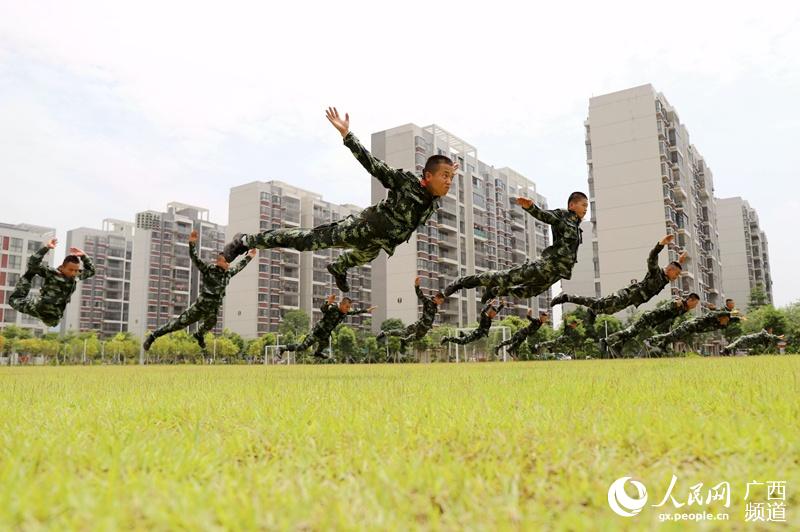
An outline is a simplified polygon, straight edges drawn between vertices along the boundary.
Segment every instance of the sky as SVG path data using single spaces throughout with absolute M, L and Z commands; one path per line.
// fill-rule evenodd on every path
M 800 125 L 800 3 L 761 1 L 757 10 L 742 10 L 713 2 L 560 2 L 545 7 L 532 2 L 408 1 L 387 6 L 382 2 L 135 2 L 0 2 L 0 221 L 56 227 L 63 244 L 69 228 L 101 226 L 103 218 L 133 219 L 135 213 L 175 201 L 209 207 L 212 222 L 227 223 L 229 188 L 252 181 L 278 179 L 321 193 L 329 202 L 369 204 L 369 180 L 323 115 L 330 104 L 350 113 L 352 131 L 368 144 L 370 133 L 407 123 L 436 123 L 476 146 L 481 159 L 497 167 L 508 166 L 531 178 L 554 207 L 573 190 L 587 188 L 583 126 L 591 96 L 649 83 L 669 99 L 713 172 L 717 197 L 742 196 L 756 208 L 768 237 L 776 305 L 800 300 L 800 280 L 791 268 L 800 261 L 796 240 L 800 167 L 794 159 Z

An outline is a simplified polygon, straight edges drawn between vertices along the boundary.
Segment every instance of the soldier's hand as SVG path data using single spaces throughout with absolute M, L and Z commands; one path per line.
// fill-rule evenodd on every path
M 665 246 L 674 240 L 675 237 L 674 234 L 668 234 L 659 241 L 660 246 Z
M 335 294 L 332 294 L 327 297 L 326 301 L 331 304 L 336 300 L 336 298 Z
M 527 312 L 527 315 L 530 316 L 533 314 L 533 309 L 529 308 Z
M 417 276 L 415 280 L 415 286 L 420 286 L 421 278 L 420 276 Z
M 688 252 L 684 251 L 679 257 L 678 261 L 681 265 L 682 264 L 687 260 L 688 256 Z
M 534 203 L 532 199 L 521 197 L 517 197 L 515 200 L 516 203 L 525 209 L 530 208 Z
M 79 256 L 85 256 L 85 252 L 81 249 L 76 247 L 70 247 L 69 249 L 69 253 L 70 255 Z
M 367 312 L 371 312 L 377 308 L 377 306 L 372 306 L 367 309 Z
M 195 243 L 198 239 L 198 234 L 197 230 L 193 230 L 190 234 L 189 238 L 189 242 L 191 243 Z
M 343 120 L 335 107 L 329 107 L 326 111 L 326 117 L 332 124 L 340 133 L 344 137 L 348 134 L 349 130 L 349 114 L 346 112 Z
M 256 255 L 258 250 L 256 249 L 258 248 L 252 248 L 254 249 L 250 249 L 247 254 L 250 258 L 254 258 Z
M 58 240 L 54 238 L 52 239 L 51 239 L 47 242 L 47 246 L 49 249 L 53 249 L 56 247 Z

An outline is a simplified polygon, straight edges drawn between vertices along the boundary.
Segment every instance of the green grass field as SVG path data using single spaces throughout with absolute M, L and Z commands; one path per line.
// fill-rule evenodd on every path
M 673 495 L 685 502 L 691 485 L 702 482 L 706 488 L 725 480 L 732 484 L 730 523 L 705 524 L 705 528 L 744 528 L 744 489 L 747 481 L 786 480 L 786 519 L 790 528 L 800 528 L 800 356 L 385 366 L 0 368 L 0 528 L 107 529 L 312 529 L 349 528 L 594 529 L 683 529 L 687 524 L 660 524 L 658 512 L 680 512 L 672 506 L 650 508 L 662 499 L 674 472 L 679 478 Z M 606 502 L 609 484 L 623 475 L 644 481 L 651 495 L 646 508 L 635 518 L 618 517 Z M 715 502 L 694 511 L 726 508 Z

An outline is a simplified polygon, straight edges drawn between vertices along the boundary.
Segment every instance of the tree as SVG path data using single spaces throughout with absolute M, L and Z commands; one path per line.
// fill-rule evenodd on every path
M 252 360 L 256 360 L 263 357 L 266 345 L 275 345 L 276 336 L 272 333 L 267 333 L 257 338 L 252 340 L 247 344 L 246 351 L 248 357 Z
M 2 335 L 0 335 L 0 354 L 4 353 L 4 346 L 6 342 L 6 338 Z
M 748 305 L 748 312 L 752 312 L 752 311 L 769 304 L 768 296 L 764 288 L 762 283 L 757 283 L 751 290 Z
M 309 328 L 310 319 L 307 313 L 299 309 L 294 309 L 286 312 L 279 326 L 278 331 L 281 335 L 286 335 L 291 334 L 293 338 L 295 338 L 308 332 Z
M 406 327 L 402 320 L 395 318 L 388 318 L 381 323 L 380 329 L 384 331 L 398 329 L 402 329 Z
M 356 335 L 351 327 L 344 325 L 340 325 L 334 333 L 334 347 L 338 360 L 352 362 L 356 356 L 358 347 Z

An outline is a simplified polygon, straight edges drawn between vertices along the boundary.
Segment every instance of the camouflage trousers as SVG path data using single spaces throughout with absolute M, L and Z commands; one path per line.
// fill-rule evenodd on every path
M 698 320 L 691 320 L 682 323 L 672 330 L 666 333 L 656 335 L 650 338 L 649 343 L 653 346 L 661 348 L 667 344 L 678 341 L 687 341 L 692 335 L 710 331 L 716 328 Z
M 199 298 L 197 301 L 178 316 L 172 319 L 151 334 L 156 338 L 177 331 L 184 329 L 197 322 L 202 322 L 198 328 L 197 333 L 203 335 L 214 328 L 217 322 L 218 311 L 222 301 Z
M 446 336 L 442 338 L 442 343 L 447 343 L 445 342 L 454 343 L 460 345 L 464 345 L 478 340 L 484 337 L 488 336 L 488 330 L 478 328 L 472 331 L 465 335 L 463 333 L 458 336 Z
M 526 262 L 518 266 L 504 270 L 493 270 L 477 274 L 460 277 L 446 289 L 446 295 L 450 295 L 458 290 L 474 288 L 481 286 L 492 289 L 492 296 L 503 296 L 510 295 L 517 298 L 524 299 L 537 296 L 545 291 L 562 277 L 557 270 L 556 265 L 544 259 L 540 259 L 533 262 Z
M 318 226 L 312 229 L 292 228 L 273 229 L 256 234 L 248 235 L 246 245 L 251 248 L 267 249 L 274 248 L 288 248 L 300 251 L 312 251 L 331 248 L 351 248 L 346 252 L 341 254 L 333 264 L 333 268 L 337 273 L 344 274 L 347 269 L 369 263 L 376 258 L 382 248 L 380 240 L 376 240 L 372 234 L 373 230 L 366 222 L 351 215 L 337 222 Z
M 629 288 L 623 288 L 612 294 L 601 298 L 575 295 L 568 295 L 568 302 L 587 307 L 592 310 L 597 314 L 613 314 L 622 310 L 631 305 L 637 306 L 642 303 L 640 294 L 636 291 Z
M 726 346 L 722 351 L 726 353 L 732 353 L 739 349 L 751 349 L 757 347 L 769 348 L 779 340 L 778 336 L 769 334 L 764 334 L 762 331 L 757 333 L 741 336 L 731 343 Z
M 501 342 L 495 349 L 495 354 L 498 354 L 503 347 L 507 347 L 507 352 L 511 353 L 512 355 L 516 353 L 521 345 L 524 343 L 527 338 L 527 334 L 524 330 L 520 330 L 515 333 L 509 338 Z
M 324 336 L 320 336 L 313 334 L 307 334 L 300 343 L 287 344 L 283 350 L 296 352 L 299 351 L 304 351 L 316 343 L 317 345 L 313 355 L 322 358 L 324 349 L 328 347 L 330 334 Z
M 626 328 L 611 334 L 608 336 L 607 341 L 608 345 L 612 346 L 619 345 L 624 345 L 624 343 L 635 337 L 642 331 L 652 325 L 645 320 L 641 319 Z
M 60 309 L 52 308 L 42 303 L 40 299 L 30 295 L 30 291 L 32 287 L 32 280 L 27 277 L 21 277 L 18 282 L 14 290 L 10 295 L 8 299 L 8 304 L 14 309 L 19 312 L 40 320 L 48 326 L 52 327 L 57 325 L 62 317 Z
M 392 329 L 384 331 L 384 336 L 391 336 L 400 337 L 403 343 L 408 343 L 423 338 L 429 330 L 423 326 L 416 323 L 414 323 L 404 328 Z

